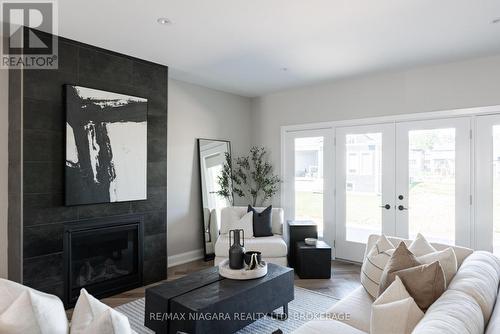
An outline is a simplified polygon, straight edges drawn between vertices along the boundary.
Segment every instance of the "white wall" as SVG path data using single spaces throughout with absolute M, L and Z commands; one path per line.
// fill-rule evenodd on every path
M 493 105 L 500 105 L 500 55 L 496 56 L 382 74 L 350 79 L 281 92 L 253 99 L 252 104 L 253 111 L 252 140 L 253 145 L 265 145 L 270 151 L 276 172 L 280 173 L 280 126 L 285 125 L 391 115 Z M 278 197 L 274 202 L 279 203 Z
M 246 98 L 170 79 L 169 83 L 168 104 L 168 154 L 167 187 L 168 253 L 170 262 L 182 260 L 182 254 L 202 249 L 202 229 L 200 184 L 198 167 L 197 138 L 218 139 L 225 139 L 230 140 L 233 154 L 242 154 L 247 152 L 250 147 L 251 131 L 251 100 Z
M 8 269 L 7 256 L 8 252 L 7 245 L 7 223 L 8 193 L 8 110 L 8 70 L 0 70 L 0 277 L 7 278 Z

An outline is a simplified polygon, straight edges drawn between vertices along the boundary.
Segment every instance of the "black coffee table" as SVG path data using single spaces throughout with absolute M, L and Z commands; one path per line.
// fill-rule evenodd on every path
M 261 278 L 243 281 L 227 279 L 220 276 L 217 267 L 209 268 L 186 276 L 177 280 L 163 283 L 157 286 L 146 289 L 145 326 L 158 333 L 170 333 L 174 334 L 178 332 L 191 333 L 233 333 L 279 308 L 283 307 L 283 318 L 288 317 L 288 303 L 294 299 L 294 273 L 292 269 L 269 263 L 267 275 Z

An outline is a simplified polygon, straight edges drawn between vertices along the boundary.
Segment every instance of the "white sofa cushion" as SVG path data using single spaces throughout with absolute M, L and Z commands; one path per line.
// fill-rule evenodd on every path
M 119 312 L 114 310 L 101 302 L 89 294 L 85 289 L 81 289 L 80 295 L 78 299 L 73 313 L 71 327 L 71 334 L 93 334 L 97 333 L 102 334 L 131 334 L 135 333 L 131 328 L 127 317 Z
M 448 290 L 453 290 L 460 291 L 469 295 L 480 305 L 484 319 L 484 323 L 488 323 L 497 297 L 500 277 L 500 259 L 491 253 L 483 251 L 476 251 L 466 259 L 450 284 Z
M 410 334 L 424 315 L 414 300 L 407 291 L 400 278 L 396 276 L 395 281 L 376 299 L 372 305 L 372 309 L 370 327 L 370 334 Z
M 287 255 L 287 246 L 281 235 L 274 235 L 267 237 L 262 237 L 246 239 L 244 240 L 245 242 L 244 246 L 246 251 L 260 251 L 263 257 L 273 258 L 274 257 L 283 257 Z M 215 245 L 215 255 L 219 257 L 228 257 L 229 245 L 229 238 L 228 234 L 224 234 L 219 236 Z
M 384 268 L 394 252 L 394 246 L 383 234 L 380 237 L 364 259 L 361 270 L 360 277 L 361 283 L 373 299 L 378 297 L 380 281 Z
M 51 333 L 56 334 L 67 334 L 69 330 L 68 322 L 62 301 L 56 296 L 44 293 L 38 291 L 8 280 L 0 279 L 0 333 L 25 334 Z
M 497 298 L 492 315 L 491 316 L 485 333 L 488 334 L 496 334 L 500 333 L 500 299 L 497 295 Z
M 479 334 L 484 332 L 484 322 L 480 306 L 473 298 L 463 292 L 452 290 L 446 290 L 443 294 L 436 302 L 432 304 L 421 321 L 417 325 L 412 333 L 413 334 Z
M 32 334 L 45 333 L 64 334 L 68 333 L 68 323 L 65 312 L 57 297 L 39 293 L 32 290 L 26 290 L 20 294 L 6 310 L 0 316 L 0 333 L 17 334 Z
M 443 270 L 446 282 L 446 286 L 448 287 L 450 283 L 457 271 L 457 261 L 454 249 L 450 247 L 441 251 L 437 251 L 421 256 L 417 257 L 417 260 L 423 264 L 430 264 L 436 261 L 438 261 L 441 266 Z
M 339 334 L 366 334 L 366 332 L 359 330 L 344 323 L 334 320 L 314 320 L 306 323 L 293 332 L 295 334 L 326 334 L 330 333 Z
M 368 333 L 370 330 L 371 309 L 373 300 L 366 290 L 361 286 L 360 286 L 330 308 L 327 312 L 328 313 L 333 315 L 333 319 L 343 319 L 341 320 L 337 320 L 347 324 L 357 329 Z
M 253 212 L 248 212 L 239 219 L 235 219 L 230 221 L 228 224 L 228 230 L 241 229 L 244 231 L 244 238 L 252 238 L 254 237 L 253 230 Z
M 228 224 L 232 221 L 241 219 L 247 212 L 247 207 L 226 207 L 221 210 L 220 234 L 227 234 L 230 228 Z M 282 208 L 273 208 L 271 216 L 272 230 L 273 234 L 282 234 L 282 227 L 284 219 L 284 212 Z M 256 207 L 255 209 L 260 212 L 266 208 Z

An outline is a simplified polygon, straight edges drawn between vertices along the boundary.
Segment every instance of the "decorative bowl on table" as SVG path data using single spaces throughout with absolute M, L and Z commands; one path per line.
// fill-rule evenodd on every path
M 257 262 L 259 265 L 262 261 L 262 259 L 261 252 L 257 251 L 246 251 L 244 255 L 244 261 L 247 266 L 249 266 L 251 265 L 252 257 L 255 253 L 257 258 Z
M 306 245 L 308 245 L 312 246 L 316 245 L 317 241 L 317 239 L 315 238 L 305 238 L 305 240 L 304 241 Z
M 229 261 L 230 260 L 226 259 L 218 264 L 219 270 L 219 274 L 224 277 L 229 279 L 240 280 L 247 280 L 259 278 L 265 276 L 267 272 L 268 267 L 266 261 L 261 261 L 259 265 L 254 269 L 249 269 L 247 265 L 242 269 L 231 269 L 229 266 Z

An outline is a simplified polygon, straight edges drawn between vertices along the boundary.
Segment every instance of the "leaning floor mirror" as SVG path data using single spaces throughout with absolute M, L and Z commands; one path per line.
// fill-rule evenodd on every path
M 222 174 L 223 168 L 226 158 L 226 153 L 230 155 L 231 151 L 230 142 L 223 140 L 197 139 L 198 145 L 202 204 L 202 220 L 205 260 L 212 260 L 215 256 L 215 243 L 219 235 L 220 225 L 220 210 L 225 207 L 232 206 L 229 200 L 217 194 L 220 189 L 218 178 Z

